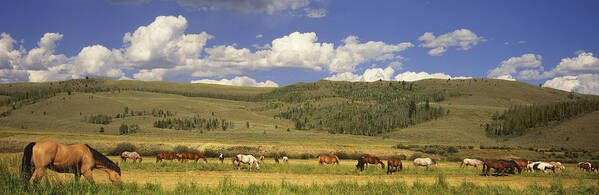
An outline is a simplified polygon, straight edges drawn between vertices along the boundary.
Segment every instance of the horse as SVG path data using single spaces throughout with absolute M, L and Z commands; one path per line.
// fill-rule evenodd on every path
M 365 157 L 360 157 L 365 159 L 366 165 L 367 168 L 368 164 L 380 164 L 382 169 L 386 168 L 385 167 L 384 163 L 377 157 L 369 156 Z
M 288 163 L 289 160 L 287 156 L 283 156 L 282 160 L 283 158 L 283 162 Z
M 74 144 L 69 146 L 57 143 L 53 141 L 39 141 L 30 143 L 25 147 L 22 159 L 21 171 L 25 177 L 31 183 L 37 183 L 44 175 L 45 167 L 61 173 L 74 173 L 76 181 L 83 175 L 89 183 L 94 183 L 92 169 L 99 169 L 108 173 L 109 180 L 113 182 L 121 181 L 121 171 L 119 166 L 102 154 L 86 144 Z
M 393 174 L 393 172 L 397 172 L 399 167 L 399 170 L 402 170 L 403 168 L 402 163 L 400 159 L 388 159 L 387 166 L 387 174 Z
M 516 163 L 522 168 L 520 170 L 519 168 L 519 173 L 522 174 L 522 169 L 527 170 L 527 169 L 529 162 L 529 161 L 521 159 L 515 159 L 517 160 L 512 160 Z
M 434 165 L 437 166 L 437 162 L 434 160 L 430 158 L 415 158 L 413 162 L 414 167 L 417 168 L 419 166 L 424 166 L 428 169 L 430 165 Z
M 274 158 L 275 163 L 278 164 L 279 164 L 279 159 L 277 155 L 275 155 Z
M 127 158 L 132 159 L 134 163 L 139 159 L 140 164 L 143 160 L 140 154 L 136 152 L 128 152 L 126 151 L 122 153 L 121 154 L 120 156 L 123 162 L 127 162 L 126 161 Z
M 588 162 L 579 162 L 577 166 L 579 169 L 589 172 L 593 171 L 592 170 L 592 164 Z
M 564 166 L 559 162 L 548 162 L 548 164 L 550 164 L 555 167 L 556 170 L 561 171 L 565 170 L 565 166 Z
M 331 164 L 335 165 L 335 164 L 339 165 L 339 160 L 337 156 L 335 155 L 330 155 L 332 156 L 326 155 L 320 155 L 319 158 L 319 164 L 322 165 L 324 164 L 322 163 Z
M 180 154 L 177 154 L 181 161 L 185 162 L 187 160 L 194 160 L 197 164 L 197 162 L 201 157 L 206 164 L 207 162 L 207 158 L 205 156 L 198 152 L 184 152 Z
M 360 157 L 358 160 L 358 162 L 356 166 L 357 169 L 361 169 L 359 170 L 362 171 L 364 170 L 365 163 L 366 165 L 367 163 L 364 157 Z
M 263 156 L 264 155 L 260 156 L 259 160 L 260 158 L 260 162 L 264 162 L 262 161 L 266 158 Z
M 250 155 L 239 154 L 235 156 L 237 157 L 236 158 L 237 164 L 238 169 L 240 169 L 240 163 L 248 164 L 249 170 L 251 170 L 252 165 L 256 164 L 255 165 L 258 170 L 260 169 L 260 164 L 259 162 L 254 156 Z
M 590 165 L 591 171 L 599 171 L 599 163 L 591 163 L 591 167 Z
M 533 173 L 536 170 L 543 171 L 544 173 L 549 169 L 553 171 L 555 174 L 555 166 L 554 166 L 551 164 L 544 162 L 534 162 L 530 164 L 529 163 L 529 167 L 532 171 Z
M 218 157 L 218 158 L 221 163 L 222 165 L 224 161 L 224 156 L 221 152 Z
M 484 164 L 483 163 L 482 161 L 477 159 L 473 159 L 465 158 L 460 165 L 460 169 L 461 168 L 469 166 L 472 166 L 476 168 L 480 165 Z
M 485 161 L 483 164 L 483 175 L 488 176 L 489 176 L 489 172 L 491 168 L 495 169 L 495 171 L 497 174 L 498 177 L 500 171 L 502 176 L 505 176 L 505 170 L 508 169 L 512 169 L 517 168 L 521 172 L 521 168 L 515 161 L 511 160 L 510 161 L 504 160 L 499 160 L 497 161 Z
M 165 153 L 161 152 L 156 155 L 156 163 L 161 162 L 164 160 L 173 160 L 177 158 L 177 156 L 175 154 L 171 153 Z

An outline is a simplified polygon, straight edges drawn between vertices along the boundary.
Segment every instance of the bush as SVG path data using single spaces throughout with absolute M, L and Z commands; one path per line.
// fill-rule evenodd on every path
M 204 150 L 203 154 L 207 157 L 218 157 L 220 153 L 219 151 L 210 149 L 205 149 L 207 150 Z
M 119 128 L 119 134 L 121 135 L 125 135 L 129 133 L 129 129 L 127 125 L 125 124 L 121 124 L 121 126 Z
M 134 145 L 128 142 L 122 142 L 124 143 L 120 143 L 108 154 L 113 155 L 119 155 L 123 152 L 127 151 L 132 152 L 137 151 L 137 147 Z
M 415 153 L 411 155 L 408 159 L 409 160 L 413 160 L 417 158 L 420 158 L 424 156 L 422 153 Z

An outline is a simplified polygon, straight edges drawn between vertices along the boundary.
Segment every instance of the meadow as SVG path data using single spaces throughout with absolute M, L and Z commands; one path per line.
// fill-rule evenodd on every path
M 291 194 L 376 193 L 391 194 L 398 193 L 421 194 L 432 193 L 455 194 L 471 193 L 500 194 L 550 194 L 591 194 L 599 192 L 599 175 L 595 173 L 588 173 L 577 170 L 570 164 L 564 172 L 556 173 L 526 173 L 501 177 L 486 177 L 480 175 L 480 169 L 468 168 L 459 168 L 458 163 L 444 162 L 427 170 L 423 168 L 414 168 L 404 160 L 404 170 L 388 176 L 380 167 L 370 166 L 363 172 L 356 171 L 353 160 L 342 160 L 340 166 L 318 166 L 316 159 L 301 160 L 292 158 L 288 164 L 275 164 L 266 159 L 260 170 L 249 170 L 245 167 L 240 170 L 235 169 L 228 160 L 221 164 L 215 159 L 209 159 L 207 164 L 202 162 L 194 163 L 167 162 L 155 163 L 151 157 L 146 157 L 142 163 L 120 162 L 124 182 L 110 184 L 104 172 L 94 171 L 95 184 L 89 184 L 86 180 L 74 181 L 71 174 L 56 173 L 47 169 L 45 178 L 38 184 L 28 184 L 19 177 L 20 154 L 2 154 L 0 160 L 0 190 L 4 193 L 40 194 L 93 193 L 109 194 L 116 193 L 151 193 L 155 194 L 182 193 L 202 194 L 209 193 L 229 193 L 252 194 L 260 193 L 277 194 Z M 121 161 L 116 157 L 109 157 L 116 162 Z

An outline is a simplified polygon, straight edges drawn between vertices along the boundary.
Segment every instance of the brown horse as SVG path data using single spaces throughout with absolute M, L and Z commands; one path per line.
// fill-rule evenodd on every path
M 279 164 L 279 160 L 278 155 L 275 155 L 274 158 L 275 163 L 278 164 Z
M 403 169 L 401 160 L 399 159 L 388 159 L 387 166 L 387 174 L 393 174 L 393 172 L 397 172 L 399 167 L 399 170 L 401 170 Z
M 339 165 L 339 160 L 337 156 L 335 155 L 330 155 L 332 156 L 326 155 L 322 155 L 320 156 L 319 157 L 319 164 L 322 165 L 324 164 L 322 163 L 331 164 L 335 164 Z
M 383 169 L 385 168 L 385 166 L 383 162 L 377 157 L 372 156 L 369 156 L 365 157 L 360 157 L 365 159 L 366 165 L 367 168 L 368 164 L 380 164 Z
M 593 171 L 592 170 L 592 164 L 588 162 L 579 162 L 577 166 L 579 169 L 589 172 Z
M 525 169 L 526 171 L 527 167 L 529 161 L 521 159 L 517 159 L 512 161 L 514 161 L 514 162 L 518 164 L 522 169 L 520 169 L 518 169 L 519 173 L 522 174 L 522 170 L 523 169 Z
M 180 161 L 193 160 L 197 163 L 197 162 L 201 157 L 206 164 L 207 162 L 207 160 L 205 156 L 198 152 L 184 152 L 180 154 L 177 154 L 178 158 Z
M 78 180 L 82 174 L 91 184 L 93 181 L 92 169 L 99 169 L 108 173 L 109 179 L 113 182 L 121 180 L 121 172 L 119 166 L 102 154 L 86 144 L 63 145 L 52 141 L 30 142 L 25 148 L 22 162 L 21 170 L 23 174 L 32 183 L 37 182 L 43 177 L 45 168 L 49 168 L 60 173 L 74 173 L 76 180 Z
M 173 160 L 177 158 L 175 154 L 171 153 L 161 153 L 163 152 L 156 154 L 156 163 L 161 162 L 164 160 Z
M 591 170 L 592 171 L 599 171 L 599 163 L 591 163 L 591 168 L 590 166 Z
M 126 161 L 127 158 L 132 159 L 134 163 L 139 159 L 140 164 L 141 163 L 143 159 L 139 153 L 135 152 L 128 152 L 126 151 L 122 153 L 121 154 L 120 156 L 123 162 L 127 162 Z
M 497 174 L 498 177 L 500 171 L 503 177 L 505 174 L 506 169 L 512 169 L 517 168 L 520 173 L 521 171 L 521 167 L 513 160 L 508 161 L 506 160 L 500 160 L 496 161 L 485 161 L 483 165 L 483 175 L 489 176 L 489 172 L 491 168 L 495 169 L 495 171 Z

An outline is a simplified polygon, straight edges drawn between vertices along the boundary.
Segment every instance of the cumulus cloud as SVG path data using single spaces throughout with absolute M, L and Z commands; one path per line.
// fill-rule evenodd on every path
M 254 79 L 246 76 L 242 76 L 240 77 L 236 77 L 232 79 L 212 80 L 208 79 L 194 80 L 190 82 L 193 83 L 199 83 L 216 84 L 225 85 L 242 86 L 263 87 L 278 87 L 279 85 L 273 81 L 269 80 L 262 82 L 258 82 Z
M 439 35 L 437 38 L 432 32 L 427 32 L 418 38 L 419 41 L 424 42 L 418 46 L 429 48 L 433 48 L 429 51 L 429 55 L 434 56 L 438 56 L 442 55 L 450 47 L 459 47 L 458 50 L 468 50 L 479 43 L 487 40 L 482 37 L 477 35 L 473 32 L 467 29 L 460 29 L 445 34 Z
M 547 81 L 542 85 L 545 87 L 549 87 L 566 91 L 576 92 L 580 93 L 589 94 L 599 95 L 599 74 L 581 74 L 574 76 L 567 76 L 557 77 Z
M 469 79 L 472 77 L 457 76 L 459 77 L 453 77 L 449 75 L 442 73 L 435 73 L 419 72 L 419 73 L 407 71 L 396 75 L 394 79 L 397 81 L 414 81 L 426 79 Z
M 4 83 L 19 82 L 28 81 L 29 75 L 29 73 L 28 72 L 23 70 L 5 69 L 0 69 L 0 83 Z
M 360 75 L 349 72 L 339 73 L 326 78 L 325 77 L 326 80 L 339 81 L 346 81 L 359 82 L 357 81 L 364 82 L 370 82 L 380 80 L 391 80 L 393 75 L 395 71 L 394 70 L 390 65 L 389 67 L 388 67 L 384 69 L 380 68 L 376 68 L 366 69 L 363 74 Z
M 256 34 L 256 38 L 262 38 L 264 36 L 262 34 L 258 34 L 257 36 Z
M 502 61 L 498 67 L 492 70 L 488 73 L 488 77 L 509 80 L 516 80 L 513 78 L 513 74 L 517 73 L 518 69 L 532 69 L 541 67 L 541 61 L 542 57 L 540 55 L 532 54 L 524 54 L 519 57 L 512 57 L 507 60 Z M 528 70 L 525 74 L 521 74 L 521 77 L 527 77 L 532 76 L 532 70 Z
M 123 38 L 125 55 L 132 66 L 136 67 L 151 68 L 166 68 L 180 65 L 197 63 L 203 49 L 208 39 L 214 38 L 213 36 L 203 32 L 199 34 L 183 34 L 187 27 L 187 21 L 184 17 L 179 15 L 178 17 L 170 16 L 158 16 L 149 26 L 141 26 L 133 33 L 126 33 Z
M 304 11 L 305 11 L 307 16 L 311 18 L 321 18 L 326 16 L 327 12 L 327 10 L 322 8 L 318 9 L 305 8 Z
M 578 52 L 578 56 L 570 58 L 563 58 L 557 66 L 553 69 L 547 72 L 543 73 L 544 78 L 550 77 L 558 75 L 570 75 L 588 73 L 599 73 L 599 59 L 592 54 L 594 53 L 587 52 Z
M 0 36 L 0 69 L 12 69 L 15 64 L 18 64 L 18 60 L 21 58 L 22 52 L 19 50 L 14 49 L 14 46 L 16 42 L 10 35 L 5 33 L 1 33 Z

